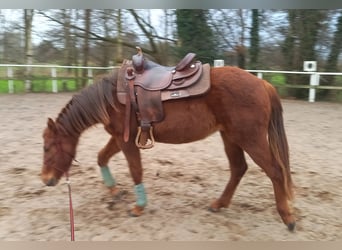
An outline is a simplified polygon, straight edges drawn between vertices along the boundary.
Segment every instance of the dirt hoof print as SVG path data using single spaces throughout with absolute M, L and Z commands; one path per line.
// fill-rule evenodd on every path
M 113 201 L 118 201 L 123 199 L 128 193 L 128 191 L 126 190 L 120 190 L 119 192 L 113 195 L 112 193 L 112 197 Z
M 10 170 L 11 175 L 12 174 L 17 174 L 15 175 L 20 174 L 21 174 L 25 172 L 26 170 L 27 172 L 27 169 L 19 167 L 16 167 Z

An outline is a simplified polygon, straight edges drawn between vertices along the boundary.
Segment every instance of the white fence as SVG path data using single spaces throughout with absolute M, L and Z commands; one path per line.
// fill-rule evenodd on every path
M 309 85 L 286 85 L 286 87 L 290 87 L 303 88 L 309 89 L 309 94 L 308 101 L 311 102 L 315 102 L 316 94 L 316 89 L 325 89 L 342 90 L 342 86 L 321 86 L 319 85 L 320 81 L 320 76 L 323 75 L 337 75 L 342 76 L 342 73 L 332 72 L 310 72 L 290 71 L 280 71 L 260 70 L 247 70 L 248 72 L 257 73 L 258 78 L 263 78 L 263 73 L 272 73 L 293 74 L 303 74 L 310 75 L 310 81 Z
M 116 67 L 91 67 L 75 66 L 71 66 L 49 65 L 29 65 L 7 64 L 0 64 L 0 68 L 7 68 L 6 72 L 7 72 L 8 92 L 10 93 L 14 93 L 14 81 L 16 78 L 13 73 L 13 68 L 25 68 L 23 69 L 32 68 L 49 68 L 51 73 L 50 72 L 52 83 L 52 92 L 56 94 L 59 90 L 58 89 L 57 79 L 58 77 L 57 73 L 57 69 L 87 69 L 88 84 L 92 84 L 93 80 L 93 71 L 96 70 L 111 70 Z M 31 84 L 27 81 L 26 79 L 26 84 Z
M 71 66 L 47 65 L 28 65 L 6 64 L 0 64 L 0 68 L 7 68 L 7 75 L 8 89 L 8 93 L 14 93 L 14 79 L 13 68 L 49 68 L 51 72 L 52 86 L 52 92 L 55 93 L 59 92 L 57 81 L 57 69 L 87 69 L 88 73 L 88 84 L 91 84 L 93 80 L 93 70 L 112 70 L 116 66 L 108 67 L 93 67 Z M 278 74 L 301 74 L 310 75 L 310 82 L 306 85 L 292 85 L 286 84 L 284 87 L 294 88 L 292 87 L 300 88 L 304 88 L 309 90 L 309 95 L 308 102 L 314 102 L 316 97 L 316 89 L 325 89 L 342 90 L 342 86 L 320 86 L 320 77 L 323 75 L 337 75 L 342 76 L 342 73 L 318 72 L 312 72 L 290 71 L 282 71 L 260 70 L 245 70 L 252 73 L 257 73 L 258 78 L 263 78 L 263 73 Z

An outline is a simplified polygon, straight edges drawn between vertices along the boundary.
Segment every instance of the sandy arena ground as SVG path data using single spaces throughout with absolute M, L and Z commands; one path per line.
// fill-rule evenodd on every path
M 298 221 L 296 233 L 289 233 L 277 213 L 271 183 L 264 173 L 248 157 L 249 169 L 238 188 L 230 207 L 218 213 L 210 213 L 206 209 L 210 202 L 221 194 L 229 177 L 228 165 L 219 134 L 215 134 L 202 141 L 181 145 L 158 144 L 150 151 L 143 151 L 144 177 L 149 203 L 143 216 L 136 218 L 129 217 L 126 212 L 135 202 L 133 186 L 123 154 L 116 155 L 110 162 L 110 166 L 121 188 L 128 192 L 120 202 L 114 203 L 102 182 L 96 162 L 97 153 L 105 144 L 109 137 L 100 125 L 85 131 L 81 137 L 77 157 L 79 163 L 74 165 L 71 170 L 72 192 L 75 216 L 76 240 L 115 240 L 127 241 L 138 240 L 225 240 L 229 241 L 246 240 L 298 241 L 305 240 L 342 240 L 342 105 L 329 103 L 312 103 L 289 100 L 283 100 L 285 123 L 289 142 L 293 177 L 296 187 L 296 198 L 293 204 Z M 69 100 L 73 94 L 27 94 L 23 95 L 0 95 L 0 240 L 56 240 L 69 241 L 70 237 L 68 190 L 64 180 L 56 187 L 45 187 L 40 180 L 39 176 L 42 160 L 42 132 L 48 116 L 54 118 Z

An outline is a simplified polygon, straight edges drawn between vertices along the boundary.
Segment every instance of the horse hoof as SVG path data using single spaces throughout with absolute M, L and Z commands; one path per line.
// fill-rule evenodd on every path
M 130 210 L 129 210 L 127 211 L 129 216 L 132 217 L 138 217 L 140 216 L 134 213 Z
M 296 224 L 294 221 L 293 223 L 289 223 L 287 226 L 289 231 L 292 232 L 294 232 L 296 225 Z
M 132 217 L 138 217 L 142 215 L 143 211 L 144 208 L 136 206 L 134 208 L 128 211 L 129 216 Z
M 109 190 L 111 196 L 113 200 L 114 201 L 118 201 L 122 199 L 128 192 L 126 190 L 122 190 L 118 188 L 115 185 L 114 187 L 110 187 Z
M 210 206 L 210 207 L 207 208 L 208 211 L 215 213 L 219 212 L 221 210 L 219 208 L 215 208 Z

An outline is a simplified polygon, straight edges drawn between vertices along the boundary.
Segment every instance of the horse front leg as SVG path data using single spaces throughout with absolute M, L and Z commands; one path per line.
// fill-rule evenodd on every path
M 126 143 L 122 142 L 122 149 L 125 156 L 127 160 L 131 176 L 133 180 L 134 184 L 134 189 L 136 197 L 136 203 L 134 207 L 129 211 L 129 214 L 134 217 L 140 216 L 143 212 L 144 209 L 147 204 L 147 199 L 143 182 L 142 183 L 143 172 L 141 159 L 140 150 L 138 149 L 133 141 L 130 141 Z
M 118 145 L 117 141 L 115 137 L 111 137 L 106 146 L 99 151 L 98 155 L 97 162 L 100 168 L 102 177 L 105 185 L 109 190 L 111 195 L 116 199 L 116 198 L 120 198 L 122 194 L 122 191 L 115 185 L 117 184 L 115 179 L 111 173 L 109 167 L 108 168 L 108 163 L 111 157 L 115 154 L 121 151 L 120 147 Z

